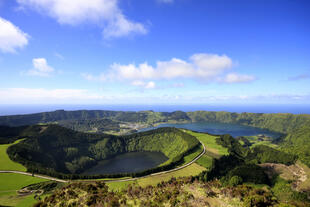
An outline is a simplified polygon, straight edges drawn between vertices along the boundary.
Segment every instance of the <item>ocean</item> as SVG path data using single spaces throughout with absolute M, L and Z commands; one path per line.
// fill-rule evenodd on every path
M 275 105 L 93 105 L 70 105 L 66 104 L 62 105 L 44 105 L 14 104 L 10 105 L 4 104 L 0 105 L 0 116 L 6 115 L 29 114 L 33 113 L 44 112 L 59 110 L 103 110 L 126 111 L 135 111 L 152 110 L 158 112 L 171 112 L 179 110 L 187 112 L 192 111 L 202 110 L 209 111 L 220 111 L 235 112 L 239 113 L 243 112 L 260 113 L 282 113 L 305 114 L 310 114 L 310 105 L 295 104 L 287 105 L 283 104 Z

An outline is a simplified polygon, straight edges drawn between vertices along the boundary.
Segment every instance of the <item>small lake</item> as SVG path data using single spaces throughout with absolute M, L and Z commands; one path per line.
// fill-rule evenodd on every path
M 274 138 L 278 138 L 281 134 L 282 133 L 273 132 L 266 129 L 264 129 L 248 126 L 237 124 L 224 123 L 202 122 L 197 122 L 199 123 L 195 123 L 173 124 L 161 124 L 155 127 L 140 129 L 139 132 L 145 131 L 162 127 L 172 127 L 189 129 L 190 130 L 200 132 L 207 132 L 207 133 L 220 135 L 223 134 L 229 134 L 234 137 L 243 136 L 252 136 L 260 134 L 263 134 L 270 137 Z
M 107 174 L 128 173 L 139 172 L 152 168 L 154 168 L 168 160 L 168 159 L 163 153 L 159 152 L 128 152 L 130 153 L 126 153 L 118 155 L 110 159 L 105 160 L 101 161 L 95 166 L 83 172 L 83 174 L 88 175 Z

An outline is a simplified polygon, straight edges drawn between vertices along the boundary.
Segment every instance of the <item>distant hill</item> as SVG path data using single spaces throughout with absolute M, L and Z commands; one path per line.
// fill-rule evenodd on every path
M 219 111 L 221 112 L 204 111 L 184 112 L 180 111 L 170 112 L 157 112 L 149 111 L 131 112 L 117 111 L 95 110 L 86 110 L 70 111 L 59 110 L 55 111 L 24 115 L 0 116 L 0 125 L 13 126 L 32 125 L 42 123 L 57 123 L 70 128 L 75 124 L 77 119 L 85 123 L 78 123 L 86 125 L 88 120 L 97 121 L 99 126 L 100 119 L 110 120 L 117 122 L 129 122 L 153 124 L 165 122 L 210 122 L 233 123 L 263 128 L 282 133 L 288 133 L 310 122 L 310 114 L 305 114 L 297 115 L 286 113 L 274 113 L 270 114 L 258 113 L 234 113 Z

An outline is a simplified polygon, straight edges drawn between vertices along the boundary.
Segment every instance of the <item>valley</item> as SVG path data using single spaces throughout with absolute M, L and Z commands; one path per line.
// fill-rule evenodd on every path
M 192 122 L 193 118 L 187 119 L 188 115 L 180 112 L 165 114 L 166 119 L 151 111 L 140 113 L 152 114 L 147 119 L 139 114 L 122 112 L 116 116 L 88 118 L 93 112 L 82 112 L 87 119 L 77 116 L 65 126 L 60 119 L 66 120 L 67 112 L 57 112 L 59 118 L 42 123 L 39 119 L 31 126 L 13 126 L 12 122 L 21 123 L 28 117 L 5 117 L 9 124 L 0 127 L 0 148 L 1 158 L 0 174 L 2 183 L 6 176 L 16 177 L 25 176 L 23 180 L 30 180 L 14 188 L 4 187 L 0 199 L 0 205 L 8 205 L 12 201 L 15 206 L 31 205 L 35 203 L 39 206 L 77 205 L 76 201 L 82 199 L 84 206 L 94 205 L 103 202 L 110 205 L 113 200 L 121 206 L 162 205 L 173 206 L 170 199 L 159 198 L 157 194 L 152 194 L 160 190 L 173 196 L 175 204 L 193 206 L 200 205 L 223 206 L 252 206 L 247 202 L 263 202 L 255 199 L 263 199 L 266 205 L 279 205 L 286 200 L 294 206 L 305 206 L 309 205 L 310 179 L 306 149 L 297 153 L 287 146 L 287 140 L 293 140 L 295 149 L 302 143 L 299 139 L 306 139 L 308 116 L 296 115 L 293 122 L 283 121 L 276 121 L 278 127 L 266 124 L 267 128 L 257 128 L 257 124 L 237 124 L 237 119 L 225 122 Z M 99 124 L 114 128 L 114 133 L 104 133 L 100 131 L 91 131 L 83 126 Z M 129 121 L 140 116 L 141 122 L 132 122 L 121 126 L 136 130 L 124 133 L 115 133 L 123 131 L 114 123 L 125 120 Z M 33 189 L 32 193 L 20 196 L 17 191 L 24 187 Z M 275 114 L 273 119 L 270 115 L 257 115 L 258 117 L 279 120 L 279 115 Z M 148 128 L 151 116 L 155 120 L 159 120 L 161 124 L 153 122 L 154 127 Z M 92 200 L 98 190 L 103 193 L 98 199 Z M 106 200 L 103 196 L 113 192 L 111 200 Z M 148 200 L 144 197 L 146 192 L 153 198 Z M 88 190 L 86 195 L 85 188 L 98 189 L 93 192 Z M 232 196 L 243 192 L 244 197 Z M 269 195 L 275 196 L 275 200 L 268 200 Z M 291 119 L 291 115 L 285 115 L 283 119 Z M 179 194 L 173 194 L 173 189 L 178 190 Z M 109 114 L 106 112 L 96 112 L 95 114 Z M 245 193 L 242 189 L 247 189 L 250 194 Z M 256 115 L 251 115 L 254 123 Z M 257 193 L 263 189 L 264 195 Z M 81 128 L 77 130 L 76 122 Z M 139 126 L 146 129 L 138 130 Z M 3 186 L 10 185 L 3 182 Z M 280 130 L 271 131 L 276 128 Z M 79 112 L 69 112 L 75 114 Z M 298 121 L 300 119 L 307 122 Z

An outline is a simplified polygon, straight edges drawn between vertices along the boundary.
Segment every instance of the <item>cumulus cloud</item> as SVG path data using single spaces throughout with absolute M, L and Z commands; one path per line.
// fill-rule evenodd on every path
M 22 31 L 16 26 L 10 22 L 0 17 L 0 51 L 4 52 L 5 53 L 15 53 L 17 49 L 20 49 L 25 47 L 28 43 L 28 41 L 29 35 Z
M 110 70 L 106 76 L 108 77 L 131 80 L 169 79 L 184 78 L 194 78 L 207 81 L 213 78 L 222 73 L 226 70 L 231 68 L 233 64 L 231 59 L 225 55 L 220 56 L 215 54 L 196 54 L 191 56 L 189 62 L 180 59 L 174 58 L 168 61 L 158 61 L 155 68 L 147 63 L 143 63 L 138 65 L 133 64 L 123 65 L 119 64 L 115 64 L 111 65 Z
M 33 66 L 33 68 L 28 71 L 27 74 L 28 75 L 35 76 L 39 76 L 46 77 L 51 75 L 55 70 L 50 66 L 48 64 L 45 58 L 35 58 L 32 60 Z
M 61 24 L 65 24 L 76 25 L 84 23 L 93 23 L 103 27 L 103 34 L 105 38 L 119 37 L 126 36 L 133 33 L 146 34 L 147 30 L 142 23 L 135 22 L 130 20 L 126 17 L 118 6 L 118 0 L 93 0 L 89 1 L 85 0 L 17 0 L 21 7 L 26 7 L 38 11 L 42 14 L 46 14 L 55 19 Z
M 240 83 L 249 82 L 255 80 L 255 76 L 233 73 L 228 73 L 234 65 L 232 59 L 225 55 L 199 53 L 191 56 L 188 61 L 176 58 L 166 61 L 158 61 L 154 67 L 145 62 L 137 65 L 133 64 L 124 65 L 115 63 L 110 66 L 107 72 L 99 74 L 101 76 L 94 76 L 90 74 L 84 75 L 82 76 L 88 80 L 112 80 L 127 81 L 131 83 L 131 85 L 137 86 L 146 87 L 146 83 L 150 81 L 154 83 L 154 87 L 148 87 L 151 88 L 155 88 L 155 80 L 175 80 L 179 79 L 183 80 L 192 80 L 206 83 L 211 82 L 234 83 Z

